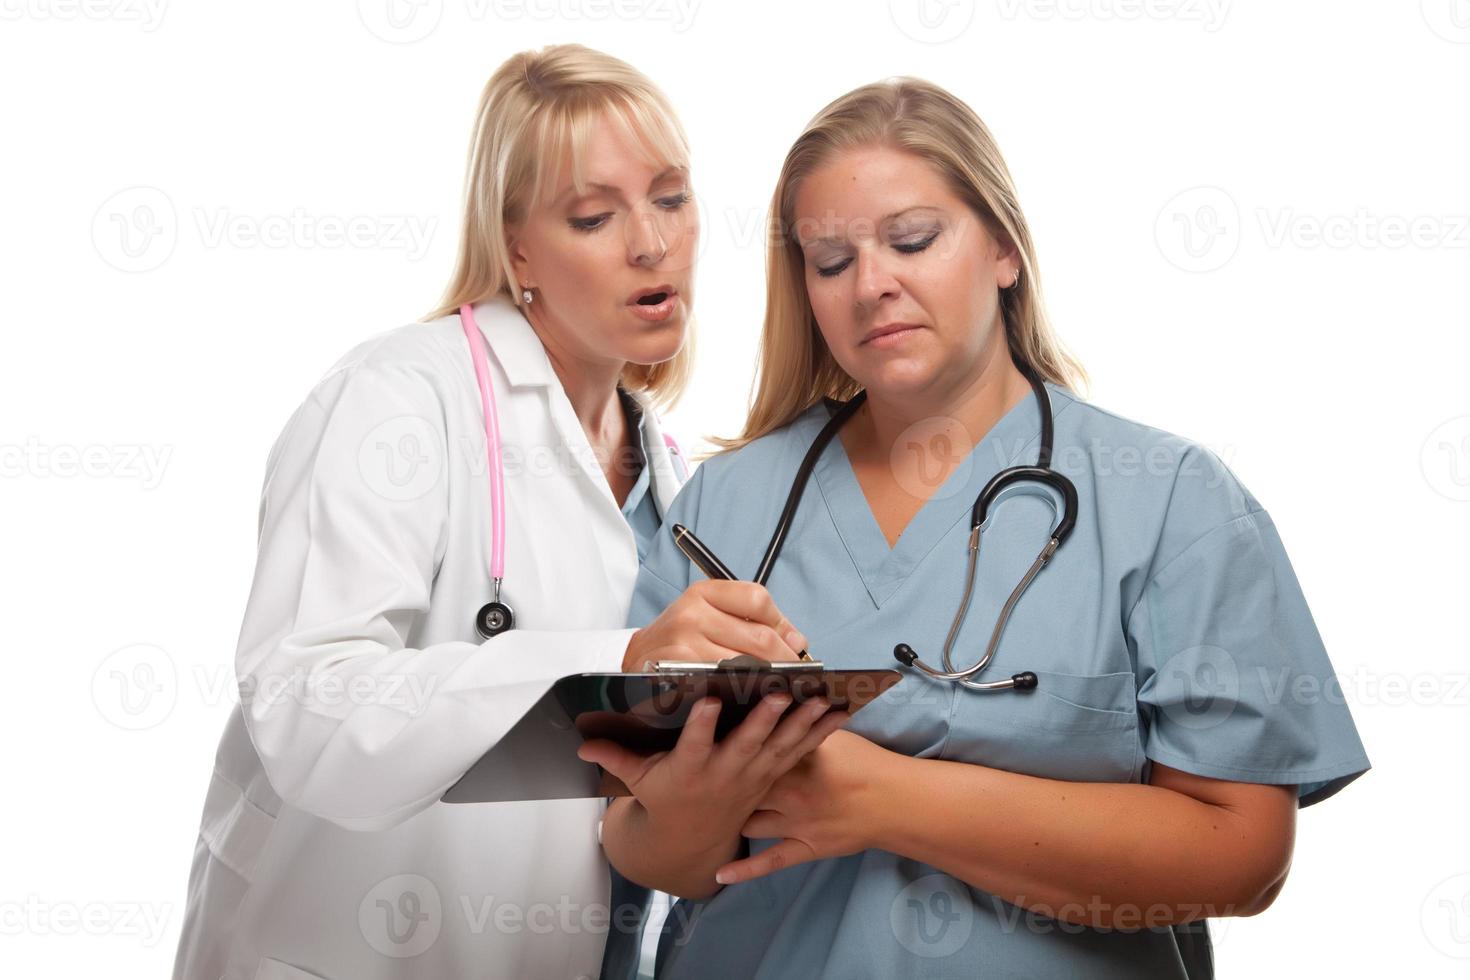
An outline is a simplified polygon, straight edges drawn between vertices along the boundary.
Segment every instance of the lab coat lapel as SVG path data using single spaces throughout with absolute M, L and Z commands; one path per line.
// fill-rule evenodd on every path
M 661 421 L 654 410 L 651 399 L 645 392 L 633 391 L 632 396 L 642 405 L 647 446 L 645 452 L 660 520 L 666 515 L 683 483 L 683 474 L 689 467 L 687 459 L 680 461 L 675 459 L 675 450 L 666 443 Z
M 605 573 L 610 594 L 629 594 L 637 574 L 636 544 L 631 530 L 623 517 L 590 444 L 538 335 L 518 309 L 506 298 L 497 296 L 474 306 L 474 314 L 493 356 L 498 360 L 512 388 L 538 387 L 543 391 L 544 407 L 560 450 L 556 455 L 559 472 L 574 482 Z

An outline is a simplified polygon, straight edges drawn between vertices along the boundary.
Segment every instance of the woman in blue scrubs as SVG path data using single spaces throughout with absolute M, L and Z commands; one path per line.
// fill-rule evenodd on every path
M 989 478 L 1008 466 L 1036 463 L 1043 416 L 1026 374 L 1043 381 L 1054 425 L 1052 465 L 1076 485 L 1077 526 L 1015 606 L 980 682 L 1033 671 L 1036 688 L 978 691 L 901 666 L 902 679 L 772 785 L 760 801 L 695 799 L 687 781 L 661 777 L 673 758 L 639 761 L 605 746 L 588 749 L 635 790 L 609 812 L 603 844 L 627 878 L 683 896 L 660 939 L 660 978 L 1035 977 L 1211 977 L 1207 917 L 1261 913 L 1281 889 L 1291 860 L 1296 810 L 1329 797 L 1370 767 L 1347 708 L 1325 697 L 1333 671 L 1271 517 L 1225 466 L 1200 445 L 1102 410 L 1073 393 L 1082 372 L 1053 336 L 1043 312 L 1034 250 L 1008 171 L 985 126 L 966 105 L 930 83 L 905 79 L 858 88 L 821 112 L 789 152 L 776 191 L 759 389 L 743 435 L 697 469 L 665 519 L 691 528 L 738 576 L 753 577 L 803 456 L 834 412 L 861 390 L 866 399 L 821 453 L 767 587 L 829 668 L 893 667 L 898 643 L 937 665 L 966 586 L 971 506 Z M 953 644 L 957 669 L 980 660 L 1003 605 L 1056 524 L 1058 496 L 1041 484 L 1025 483 L 990 508 L 969 604 Z M 629 625 L 648 623 L 701 575 L 662 533 L 640 570 Z

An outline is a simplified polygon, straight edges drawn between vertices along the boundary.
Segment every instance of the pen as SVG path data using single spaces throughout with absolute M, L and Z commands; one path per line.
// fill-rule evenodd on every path
M 711 579 L 726 580 L 736 580 L 736 576 L 720 560 L 690 529 L 675 522 L 670 529 L 677 547 L 687 557 Z M 801 660 L 810 661 L 811 657 L 805 649 L 798 653 Z

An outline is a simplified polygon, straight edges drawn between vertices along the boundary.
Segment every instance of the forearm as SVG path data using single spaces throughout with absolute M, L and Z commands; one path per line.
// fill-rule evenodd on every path
M 1023 775 L 977 765 L 894 755 L 875 777 L 875 791 L 871 796 L 873 846 L 931 865 L 1004 900 L 1052 918 L 1099 927 L 1131 928 L 1167 925 L 1207 916 L 1252 914 L 1267 905 L 1286 874 L 1291 842 L 1259 834 L 1229 809 L 1157 785 L 1069 782 Z M 924 800 L 922 813 L 905 804 L 915 799 Z
M 623 876 L 636 883 L 680 897 L 694 899 L 708 898 L 722 889 L 715 879 L 716 870 L 739 855 L 742 842 L 738 831 L 693 833 L 687 828 L 662 828 L 651 816 L 646 808 L 634 798 L 619 798 L 612 803 L 605 814 L 602 833 L 603 849 L 609 861 Z

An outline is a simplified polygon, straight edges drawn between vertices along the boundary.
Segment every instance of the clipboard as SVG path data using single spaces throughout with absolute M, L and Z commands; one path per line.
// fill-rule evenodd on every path
M 827 699 L 834 711 L 856 712 L 900 681 L 901 673 L 895 669 L 827 670 L 819 661 L 769 662 L 752 657 L 734 657 L 716 664 L 660 661 L 646 673 L 589 673 L 564 676 L 440 798 L 445 804 L 588 798 L 631 795 L 620 779 L 577 757 L 577 749 L 585 739 L 608 738 L 644 755 L 673 748 L 692 707 L 706 696 L 718 697 L 722 704 L 715 735 L 717 742 L 731 732 L 767 694 L 788 693 L 793 698 L 787 714 L 818 695 Z

